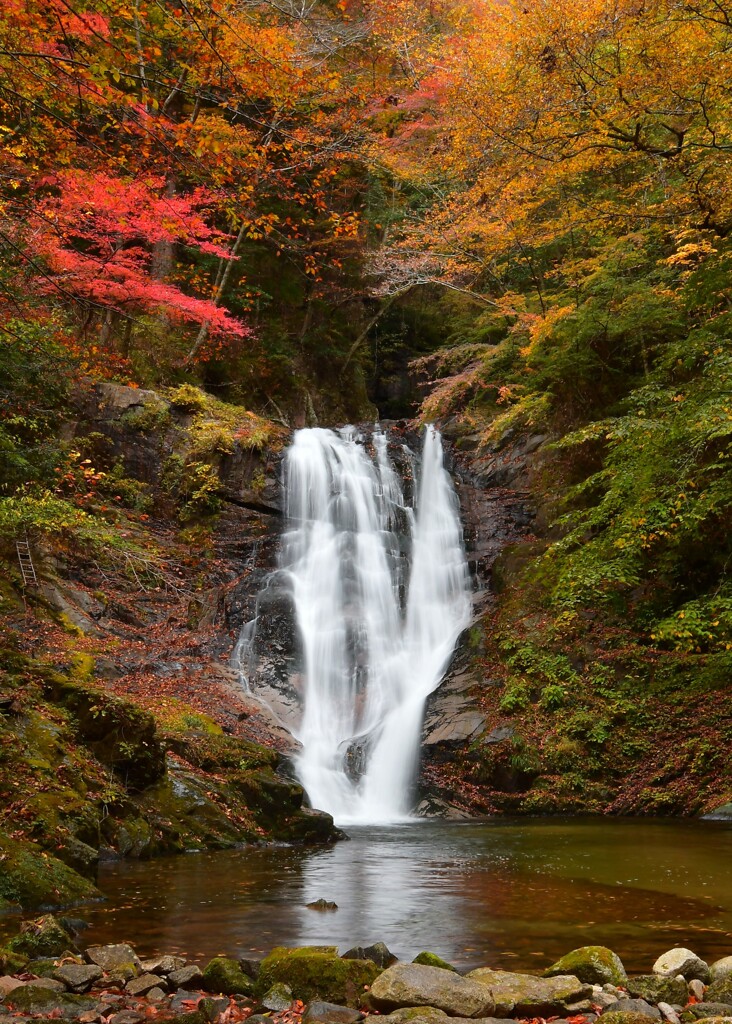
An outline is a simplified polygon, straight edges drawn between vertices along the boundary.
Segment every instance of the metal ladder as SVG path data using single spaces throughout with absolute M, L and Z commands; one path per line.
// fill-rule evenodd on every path
M 27 535 L 23 539 L 16 541 L 16 548 L 23 581 L 24 587 L 38 587 L 38 582 Z

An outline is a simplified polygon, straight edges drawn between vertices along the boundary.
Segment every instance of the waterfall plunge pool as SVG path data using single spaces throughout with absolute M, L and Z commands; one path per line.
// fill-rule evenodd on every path
M 647 972 L 658 955 L 673 946 L 687 946 L 709 961 L 732 952 L 732 823 L 644 819 L 501 819 L 478 822 L 415 821 L 398 826 L 349 828 L 350 839 L 328 849 L 261 848 L 102 864 L 98 881 L 107 901 L 69 912 L 89 922 L 82 943 L 132 941 L 142 955 L 179 952 L 195 960 L 217 955 L 258 955 L 277 945 L 337 944 L 341 949 L 382 940 L 403 960 L 426 948 L 465 968 L 487 964 L 506 969 L 539 970 L 567 951 L 584 944 L 606 944 L 618 952 L 629 971 Z M 304 905 L 322 897 L 337 902 L 338 911 L 319 913 Z M 0 941 L 18 928 L 18 918 L 0 919 Z

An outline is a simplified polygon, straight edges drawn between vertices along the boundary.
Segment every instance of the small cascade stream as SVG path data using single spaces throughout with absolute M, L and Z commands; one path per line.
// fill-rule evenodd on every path
M 390 823 L 409 817 L 425 701 L 446 672 L 458 637 L 470 620 L 470 586 L 456 496 L 444 465 L 441 436 L 433 426 L 425 430 L 421 460 L 402 449 L 403 480 L 390 457 L 388 437 L 378 430 L 365 440 L 353 428 L 298 430 L 284 460 L 287 526 L 282 542 L 278 580 L 289 592 L 299 641 L 299 721 L 289 727 L 302 748 L 295 758 L 297 773 L 313 805 L 332 814 L 337 823 Z

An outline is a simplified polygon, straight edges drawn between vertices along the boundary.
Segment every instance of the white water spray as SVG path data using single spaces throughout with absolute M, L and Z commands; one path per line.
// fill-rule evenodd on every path
M 294 734 L 303 746 L 295 766 L 313 805 L 330 812 L 338 823 L 397 821 L 409 816 L 425 700 L 440 683 L 459 635 L 470 621 L 469 581 L 456 499 L 449 476 L 444 468 L 440 434 L 432 427 L 426 428 L 418 489 L 412 508 L 405 502 L 402 486 L 388 455 L 386 435 L 373 433 L 373 458 L 352 427 L 337 433 L 322 429 L 298 430 L 286 457 L 286 512 L 292 526 L 283 538 L 281 568 L 290 578 L 302 654 L 304 686 L 302 719 Z

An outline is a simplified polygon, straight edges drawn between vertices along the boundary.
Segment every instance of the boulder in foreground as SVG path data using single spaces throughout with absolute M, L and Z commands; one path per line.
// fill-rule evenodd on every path
M 377 1008 L 387 1010 L 403 1007 L 428 1006 L 442 1010 L 450 1016 L 472 1018 L 493 1016 L 496 1007 L 490 987 L 470 978 L 464 978 L 450 971 L 435 967 L 417 964 L 397 964 L 384 971 L 374 982 L 371 988 L 371 1000 Z

